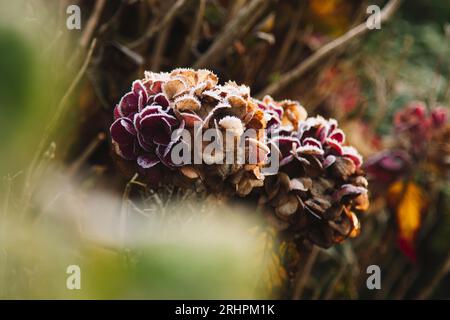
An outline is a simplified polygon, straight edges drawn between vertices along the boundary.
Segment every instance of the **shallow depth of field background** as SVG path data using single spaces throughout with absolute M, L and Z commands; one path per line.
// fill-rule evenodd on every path
M 365 20 L 368 1 L 339 0 L 279 1 L 235 0 L 51 1 L 23 0 L 0 3 L 0 298 L 277 298 L 284 277 L 280 261 L 272 252 L 272 236 L 263 226 L 258 215 L 244 207 L 226 205 L 200 195 L 176 194 L 169 188 L 155 193 L 137 181 L 125 178 L 112 160 L 108 133 L 114 107 L 134 79 L 142 78 L 144 70 L 169 71 L 176 67 L 198 67 L 212 69 L 222 81 L 233 80 L 250 86 L 254 95 L 261 95 L 323 46 Z M 429 108 L 450 106 L 450 3 L 446 0 L 405 0 L 390 21 L 383 22 L 381 30 L 373 30 L 334 51 L 302 75 L 274 92 L 275 98 L 298 99 L 310 114 L 336 118 L 352 143 L 366 159 L 395 145 L 397 137 L 392 129 L 394 113 L 414 101 L 424 101 Z M 326 250 L 318 249 L 298 257 L 301 283 L 296 299 L 361 299 L 450 298 L 450 191 L 448 166 L 438 175 L 427 166 L 412 169 L 408 182 L 418 191 L 392 205 L 387 190 L 394 186 L 371 180 L 371 208 L 362 218 L 361 237 Z M 66 267 L 75 264 L 82 269 L 82 290 L 66 290 Z M 366 286 L 366 267 L 373 264 L 380 265 L 382 272 L 381 290 L 368 290 Z M 67 6 L 76 3 L 81 9 L 81 30 L 66 29 Z M 406 248 L 403 242 L 405 228 L 415 234 Z M 212 55 L 208 52 L 215 46 L 221 49 Z M 438 142 L 448 150 L 448 140 Z M 449 163 L 449 154 L 442 153 L 442 158 Z M 382 7 L 386 1 L 373 1 Z

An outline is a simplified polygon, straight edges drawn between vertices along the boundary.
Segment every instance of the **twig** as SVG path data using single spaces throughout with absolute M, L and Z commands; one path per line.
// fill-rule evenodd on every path
M 404 258 L 400 256 L 395 255 L 391 264 L 386 270 L 390 270 L 382 283 L 382 289 L 377 291 L 373 299 L 384 299 L 389 296 L 394 285 L 396 281 L 403 272 L 407 264 Z
M 414 268 L 403 276 L 400 282 L 392 296 L 393 300 L 399 300 L 404 299 L 408 291 L 412 286 L 419 275 L 420 270 L 418 268 Z
M 442 266 L 434 276 L 428 285 L 422 291 L 422 292 L 417 295 L 416 298 L 417 299 L 421 300 L 429 298 L 439 284 L 442 279 L 450 272 L 450 254 L 448 254 Z
M 24 205 L 23 210 L 25 211 L 27 207 L 29 199 L 31 198 L 32 193 L 30 189 L 31 178 L 36 167 L 38 163 L 40 157 L 46 145 L 51 134 L 55 128 L 64 112 L 66 111 L 67 102 L 71 95 L 82 78 L 91 60 L 93 52 L 95 48 L 97 40 L 95 38 L 92 42 L 86 57 L 83 64 L 64 95 L 61 100 L 56 110 L 54 115 L 49 124 L 46 128 L 37 150 L 32 160 L 29 168 L 27 174 L 25 181 L 24 196 Z
M 94 7 L 93 12 L 90 17 L 85 27 L 80 39 L 80 45 L 83 49 L 87 47 L 92 37 L 101 17 L 104 7 L 106 3 L 106 0 L 97 0 Z
M 132 178 L 126 185 L 122 196 L 122 203 L 120 215 L 119 226 L 119 242 L 122 248 L 126 247 L 125 246 L 126 229 L 127 225 L 128 210 L 130 202 L 129 198 L 133 182 L 138 178 L 138 173 L 136 173 Z
M 336 275 L 333 279 L 326 292 L 324 296 L 323 297 L 324 300 L 328 300 L 333 298 L 333 296 L 336 286 L 341 279 L 344 274 L 345 268 L 348 266 L 344 263 L 342 263 L 338 270 L 337 274 Z
M 302 2 L 298 9 L 299 12 L 294 12 L 294 17 L 289 29 L 286 35 L 280 50 L 275 61 L 273 69 L 271 69 L 275 71 L 280 69 L 285 62 L 290 49 L 297 35 L 298 27 L 303 16 L 304 8 L 304 3 Z
M 295 286 L 292 298 L 293 300 L 297 300 L 301 299 L 303 292 L 305 286 L 317 257 L 319 252 L 319 248 L 317 246 L 313 246 L 312 250 L 309 255 L 306 264 L 303 268 L 298 268 L 297 273 L 295 281 Z
M 195 64 L 193 68 L 201 68 L 208 67 L 222 58 L 225 54 L 229 46 L 243 35 L 249 31 L 252 26 L 260 17 L 273 0 L 253 0 L 250 4 L 243 9 L 235 18 L 228 23 L 223 31 L 216 38 L 214 42 L 207 51 L 206 53 L 201 56 Z
M 155 33 L 164 28 L 176 17 L 180 10 L 186 2 L 186 0 L 177 0 L 173 6 L 171 6 L 170 10 L 165 14 L 161 22 L 155 24 L 151 24 L 143 36 L 135 41 L 127 45 L 132 49 L 137 47 L 142 44 L 149 39 L 152 38 Z
M 336 39 L 328 43 L 319 49 L 313 54 L 290 71 L 282 75 L 278 81 L 271 84 L 262 90 L 262 92 L 258 95 L 260 98 L 267 94 L 270 95 L 275 95 L 285 88 L 290 84 L 298 79 L 323 59 L 344 46 L 354 39 L 363 35 L 370 30 L 369 29 L 365 20 L 363 23 L 351 29 L 343 35 Z M 381 21 L 382 23 L 390 19 L 401 4 L 401 0 L 390 0 L 385 6 L 381 12 Z
M 144 64 L 145 60 L 142 55 L 121 44 L 116 41 L 112 42 L 113 43 L 111 44 L 126 56 L 138 66 L 142 66 Z
M 155 72 L 159 71 L 160 70 L 161 62 L 167 43 L 167 42 L 171 28 L 172 23 L 170 21 L 159 34 L 154 51 L 152 55 L 152 61 L 151 70 Z
M 106 22 L 102 24 L 99 28 L 98 34 L 101 35 L 102 35 L 110 29 L 113 25 L 115 23 L 118 21 L 127 5 L 132 1 L 128 0 L 122 0 L 119 7 L 110 19 Z
M 206 4 L 206 0 L 200 0 L 198 9 L 194 24 L 188 37 L 182 49 L 178 59 L 178 65 L 183 67 L 188 59 L 190 50 L 195 46 L 198 39 L 198 35 L 200 31 L 202 24 L 205 12 Z
M 105 139 L 106 138 L 106 134 L 104 132 L 100 132 L 89 144 L 87 147 L 82 153 L 72 164 L 69 168 L 68 171 L 68 175 L 71 176 L 75 175 L 80 169 L 82 166 L 92 154 Z

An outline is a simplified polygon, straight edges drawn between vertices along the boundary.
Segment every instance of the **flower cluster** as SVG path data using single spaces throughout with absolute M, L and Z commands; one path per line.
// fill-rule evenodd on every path
M 269 213 L 268 217 L 282 230 L 287 231 L 297 239 L 307 239 L 325 248 L 358 234 L 360 225 L 354 211 L 367 209 L 367 182 L 361 169 L 362 158 L 353 147 L 344 145 L 345 133 L 338 128 L 336 120 L 326 120 L 321 117 L 308 117 L 306 111 L 298 102 L 289 100 L 277 101 L 268 96 L 260 101 L 251 97 L 249 88 L 232 82 L 219 85 L 217 76 L 207 70 L 176 69 L 169 73 L 157 73 L 147 72 L 144 79 L 133 82 L 130 92 L 124 95 L 114 110 L 114 120 L 110 130 L 115 153 L 124 161 L 140 173 L 152 185 L 168 183 L 183 187 L 193 187 L 249 199 L 259 199 L 259 206 Z M 205 154 L 212 141 L 201 141 L 199 147 L 195 140 L 207 129 L 220 133 L 214 138 L 219 142 L 212 153 Z M 179 151 L 192 160 L 200 156 L 202 161 L 175 161 L 174 157 Z M 220 161 L 232 153 L 232 162 Z M 236 152 L 239 145 L 243 146 L 243 154 Z M 237 161 L 240 154 L 244 161 Z M 255 153 L 257 159 L 250 160 Z M 274 162 L 277 166 L 271 167 Z
M 226 165 L 209 165 L 189 163 L 173 163 L 170 152 L 179 144 L 185 144 L 192 160 L 195 152 L 202 154 L 203 146 L 198 151 L 193 148 L 193 139 L 188 139 L 181 134 L 183 129 L 191 133 L 191 137 L 197 137 L 200 130 L 214 129 L 223 132 L 231 132 L 236 145 L 248 129 L 263 130 L 267 127 L 264 113 L 251 98 L 249 88 L 232 82 L 219 86 L 217 75 L 207 70 L 176 69 L 169 73 L 157 73 L 147 72 L 144 79 L 133 82 L 131 91 L 124 95 L 114 110 L 115 120 L 110 129 L 113 144 L 116 154 L 136 165 L 138 171 L 148 178 L 152 186 L 162 182 L 166 177 L 173 181 L 192 183 L 188 180 L 201 180 L 212 186 L 220 187 L 216 180 L 223 181 L 233 174 L 236 184 L 247 184 L 250 180 L 262 181 L 258 163 L 251 167 Z M 260 134 L 253 139 L 246 139 L 250 148 L 262 149 L 267 155 L 267 148 L 262 141 L 264 135 Z M 227 150 L 218 149 L 210 162 L 222 158 Z M 236 174 L 243 169 L 249 179 L 237 179 Z M 251 185 L 262 185 L 254 182 Z
M 447 176 L 450 168 L 450 149 L 448 137 L 450 133 L 450 128 L 448 121 L 447 109 L 443 107 L 438 107 L 428 112 L 426 105 L 422 102 L 412 102 L 397 112 L 394 116 L 393 123 L 396 136 L 396 143 L 387 150 L 373 156 L 367 161 L 365 167 L 369 175 L 376 183 L 384 185 L 391 183 L 401 178 L 410 175 L 412 170 L 420 168 L 420 164 L 424 164 L 427 169 L 432 169 L 441 176 Z
M 284 102 L 280 125 L 274 128 L 269 143 L 275 143 L 278 147 L 280 166 L 279 172 L 275 175 L 266 178 L 265 191 L 260 199 L 260 203 L 267 205 L 275 215 L 275 225 L 279 228 L 297 236 L 304 235 L 311 241 L 323 247 L 328 247 L 349 237 L 355 237 L 359 232 L 359 223 L 355 211 L 365 211 L 368 205 L 367 190 L 367 181 L 364 177 L 361 169 L 362 159 L 358 152 L 352 147 L 343 145 L 345 141 L 345 133 L 338 128 L 336 120 L 326 120 L 320 116 L 298 121 L 299 115 L 294 116 L 290 111 L 291 102 Z

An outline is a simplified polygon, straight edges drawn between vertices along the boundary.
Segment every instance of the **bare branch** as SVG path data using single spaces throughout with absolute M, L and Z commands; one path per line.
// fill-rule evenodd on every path
M 301 299 L 303 292 L 305 286 L 318 256 L 320 250 L 317 246 L 313 246 L 312 251 L 310 252 L 305 265 L 303 268 L 301 266 L 297 271 L 297 273 L 295 281 L 295 285 L 293 294 L 292 299 L 297 300 Z
M 88 46 L 96 28 L 101 17 L 104 7 L 106 3 L 106 0 L 97 0 L 94 7 L 93 12 L 90 17 L 87 23 L 83 33 L 81 36 L 80 41 L 80 45 L 83 49 L 87 47 Z
M 198 35 L 200 31 L 202 24 L 205 12 L 206 4 L 206 0 L 200 0 L 198 11 L 196 17 L 195 22 L 187 39 L 183 47 L 179 56 L 178 63 L 179 66 L 184 66 L 189 56 L 189 51 L 195 46 L 198 39 Z
M 263 89 L 261 93 L 257 95 L 261 98 L 266 94 L 271 95 L 275 95 L 292 83 L 299 79 L 304 74 L 326 57 L 335 52 L 356 38 L 365 34 L 369 29 L 365 20 L 363 23 L 351 29 L 346 33 L 340 37 L 328 43 L 322 47 L 313 54 L 290 71 L 282 75 L 279 80 Z M 401 4 L 401 0 L 390 0 L 386 5 L 381 12 L 381 23 L 389 20 Z
M 252 26 L 260 17 L 265 11 L 267 7 L 271 4 L 273 0 L 253 0 L 250 4 L 243 9 L 239 14 L 228 23 L 222 33 L 217 36 L 214 42 L 210 47 L 205 54 L 201 56 L 194 66 L 194 68 L 201 68 L 208 67 L 222 58 L 225 54 L 228 47 L 236 40 L 249 31 Z
M 165 14 L 161 22 L 155 24 L 151 24 L 144 35 L 135 41 L 127 45 L 130 48 L 135 48 L 142 44 L 149 39 L 152 38 L 155 33 L 164 28 L 176 17 L 180 10 L 187 2 L 186 0 L 177 0 L 173 6 L 171 6 L 170 10 Z

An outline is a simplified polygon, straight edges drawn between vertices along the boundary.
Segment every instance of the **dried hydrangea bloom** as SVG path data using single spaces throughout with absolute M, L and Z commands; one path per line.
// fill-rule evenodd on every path
M 426 169 L 430 169 L 431 174 L 437 173 L 444 176 L 448 176 L 449 160 L 450 154 L 448 145 L 448 109 L 444 107 L 438 107 L 433 109 L 429 112 L 425 104 L 421 102 L 412 102 L 397 112 L 394 116 L 393 120 L 396 137 L 396 142 L 392 149 L 384 151 L 369 158 L 365 166 L 370 178 L 376 186 L 379 185 L 381 191 L 385 191 L 387 185 L 397 180 L 411 175 L 411 171 L 419 167 L 419 163 L 426 162 Z
M 230 81 L 221 86 L 216 75 L 207 70 L 176 69 L 169 73 L 158 73 L 146 72 L 144 79 L 133 82 L 131 91 L 124 95 L 114 110 L 114 121 L 110 128 L 113 146 L 117 155 L 146 177 L 149 184 L 157 184 L 165 181 L 183 187 L 193 187 L 253 199 L 250 195 L 260 196 L 260 203 L 271 209 L 279 227 L 288 230 L 296 238 L 303 236 L 322 246 L 327 247 L 348 237 L 356 236 L 359 230 L 359 223 L 354 211 L 367 209 L 367 183 L 361 171 L 362 158 L 354 148 L 344 145 L 345 136 L 335 120 L 326 120 L 320 117 L 308 118 L 306 111 L 298 102 L 289 100 L 276 101 L 267 95 L 262 101 L 251 98 L 249 87 Z M 210 147 L 209 141 L 201 139 L 200 146 L 195 144 L 196 138 L 209 129 L 216 133 L 221 143 L 214 151 L 205 155 L 205 151 Z M 172 158 L 172 151 L 179 149 L 193 161 L 179 163 Z M 263 171 L 269 164 L 269 155 L 279 160 L 279 168 L 269 174 Z M 222 164 L 217 161 L 233 156 Z M 201 157 L 201 163 L 195 162 L 196 157 Z M 436 121 L 439 122 L 440 116 L 436 114 Z
M 154 185 L 160 183 L 164 175 L 171 181 L 176 181 L 187 186 L 199 181 L 206 186 L 221 188 L 229 182 L 235 191 L 242 191 L 239 185 L 247 184 L 251 181 L 264 179 L 259 170 L 268 152 L 264 141 L 265 137 L 266 120 L 262 111 L 250 96 L 250 91 L 248 87 L 231 82 L 219 86 L 217 76 L 210 71 L 180 68 L 167 73 L 146 72 L 144 79 L 134 81 L 130 92 L 126 93 L 115 108 L 114 113 L 115 120 L 110 129 L 114 149 L 117 155 L 135 166 L 137 171 L 148 178 L 150 184 Z M 224 158 L 227 153 L 235 152 L 240 143 L 244 143 L 246 153 L 255 152 L 262 155 L 258 162 L 250 170 L 245 161 L 241 164 L 214 164 L 219 160 Z M 210 129 L 220 131 L 224 147 L 207 156 L 203 152 L 208 143 L 203 144 L 198 150 L 193 146 L 195 138 L 204 131 Z M 182 144 L 188 149 L 190 162 L 176 163 L 171 158 L 171 151 Z M 248 129 L 255 129 L 257 134 L 248 139 Z M 209 164 L 194 162 L 198 155 Z M 186 130 L 191 138 L 182 135 L 182 130 Z M 240 182 L 236 185 L 237 176 L 241 176 Z M 259 181 L 251 185 L 262 185 Z M 243 155 L 246 160 L 249 156 Z M 240 171 L 246 174 L 241 175 Z
M 344 145 L 346 135 L 339 129 L 335 120 L 326 120 L 320 116 L 301 120 L 290 130 L 281 125 L 273 129 L 273 135 L 268 143 L 275 143 L 278 147 L 280 167 L 278 175 L 266 177 L 264 194 L 260 197 L 260 204 L 273 208 L 274 218 L 269 219 L 280 229 L 298 239 L 305 237 L 319 246 L 328 247 L 335 243 L 339 243 L 348 237 L 354 237 L 358 235 L 360 227 L 355 211 L 366 211 L 368 206 L 367 187 L 367 182 L 361 169 L 362 158 L 353 147 Z M 292 104 L 283 106 L 284 110 Z M 296 123 L 290 118 L 290 124 Z

